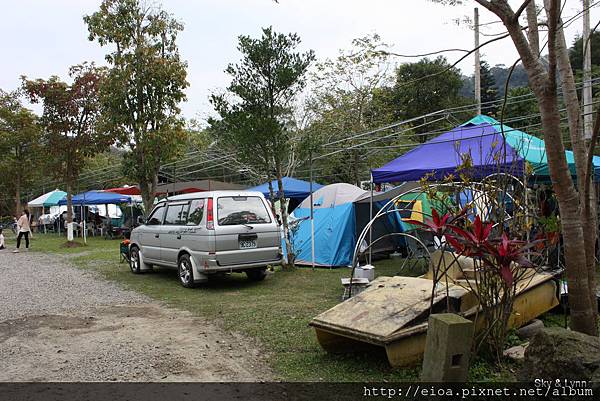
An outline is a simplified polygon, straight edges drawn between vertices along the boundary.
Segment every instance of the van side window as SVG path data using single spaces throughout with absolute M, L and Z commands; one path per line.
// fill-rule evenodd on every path
M 164 225 L 185 225 L 187 219 L 188 203 L 183 204 L 169 205 L 165 216 Z
M 187 225 L 198 225 L 202 222 L 203 218 L 204 206 L 204 199 L 195 199 L 197 200 L 192 200 L 190 205 L 188 218 L 187 219 Z
M 158 225 L 162 224 L 165 209 L 164 205 L 161 205 L 154 209 L 154 210 L 150 217 L 148 218 L 147 225 Z

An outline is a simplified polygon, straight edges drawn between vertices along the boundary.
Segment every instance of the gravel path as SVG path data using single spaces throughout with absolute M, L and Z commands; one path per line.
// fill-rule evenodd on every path
M 21 253 L 17 254 L 7 251 L 0 251 L 0 321 L 35 314 L 56 313 L 92 307 L 147 302 L 151 302 L 148 298 L 131 291 L 124 290 L 113 283 L 100 279 L 96 274 L 84 271 L 68 265 L 66 258 L 37 253 Z
M 138 382 L 173 381 L 265 381 L 274 379 L 262 352 L 251 340 L 232 333 L 225 332 L 210 321 L 193 316 L 187 312 L 166 307 L 134 292 L 125 290 L 93 273 L 69 266 L 68 258 L 37 253 L 14 254 L 0 251 L 0 381 L 134 381 Z

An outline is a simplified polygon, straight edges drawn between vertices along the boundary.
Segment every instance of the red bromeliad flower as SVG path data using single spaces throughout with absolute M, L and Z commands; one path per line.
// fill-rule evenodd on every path
M 406 223 L 422 227 L 427 231 L 432 233 L 439 237 L 445 235 L 447 231 L 453 227 L 451 223 L 455 222 L 466 214 L 467 210 L 466 208 L 459 213 L 455 216 L 453 216 L 449 213 L 445 213 L 442 217 L 439 213 L 435 208 L 432 208 L 432 218 L 426 220 L 422 222 L 415 220 L 405 220 Z
M 469 228 L 461 228 L 453 223 L 466 214 L 466 208 L 455 217 L 447 213 L 442 216 L 436 210 L 432 208 L 432 219 L 422 222 L 414 220 L 406 220 L 407 223 L 422 227 L 426 231 L 430 232 L 439 237 L 444 236 L 449 244 L 461 255 L 480 258 L 484 265 L 494 270 L 507 285 L 511 286 L 514 282 L 513 266 L 532 267 L 531 263 L 525 256 L 525 251 L 536 245 L 537 241 L 525 245 L 524 241 L 509 238 L 504 231 L 501 237 L 494 239 L 490 238 L 494 224 L 493 222 L 483 222 L 478 215 Z
M 461 228 L 456 226 L 450 226 L 451 230 L 464 239 L 465 241 L 470 242 L 474 245 L 478 247 L 483 246 L 487 244 L 489 240 L 489 236 L 492 230 L 493 226 L 493 222 L 487 223 L 483 223 L 480 217 L 476 216 L 470 231 Z
M 493 223 L 483 223 L 478 215 L 477 215 L 472 225 L 468 230 L 451 224 L 449 227 L 457 236 L 447 235 L 446 237 L 451 246 L 458 252 L 465 256 L 469 256 L 473 257 L 478 256 L 483 256 L 490 244 L 489 239 L 493 226 Z
M 443 235 L 444 231 L 446 231 L 446 225 L 449 220 L 451 216 L 448 212 L 441 217 L 435 208 L 432 208 L 432 219 L 429 219 L 422 222 L 415 220 L 406 220 L 406 223 L 415 225 L 423 227 L 427 230 L 437 235 Z
M 497 267 L 502 278 L 508 285 L 512 285 L 514 278 L 512 268 L 513 263 L 523 267 L 532 267 L 531 263 L 525 256 L 525 251 L 536 244 L 534 243 L 524 246 L 525 242 L 518 240 L 513 240 L 509 239 L 506 233 L 503 233 L 499 242 L 490 248 L 490 254 L 494 260 L 494 265 Z
M 464 256 L 481 258 L 481 260 L 487 267 L 495 270 L 506 284 L 510 286 L 514 281 L 513 267 L 515 264 L 522 267 L 532 267 L 531 263 L 525 256 L 525 251 L 535 245 L 535 241 L 527 245 L 522 241 L 509 238 L 507 234 L 503 233 L 499 239 L 491 239 L 490 236 L 494 225 L 492 222 L 484 223 L 478 215 L 471 226 L 467 228 L 463 228 L 450 224 L 445 224 L 445 227 L 454 233 L 455 235 L 445 234 L 447 242 L 454 248 L 456 252 Z

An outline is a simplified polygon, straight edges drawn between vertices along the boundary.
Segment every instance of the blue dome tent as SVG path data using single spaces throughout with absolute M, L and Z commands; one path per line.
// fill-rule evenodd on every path
M 358 236 L 368 221 L 369 212 L 368 203 L 359 208 L 359 201 L 364 202 L 366 196 L 370 196 L 367 192 L 353 185 L 342 183 L 322 187 L 313 194 L 314 222 L 315 261 L 315 265 L 330 267 L 351 265 L 352 259 Z M 298 227 L 292 238 L 292 242 L 296 256 L 296 263 L 302 265 L 310 265 L 312 261 L 312 252 L 310 210 L 310 199 L 306 199 L 294 210 L 291 217 L 298 220 Z M 372 239 L 375 241 L 381 235 L 391 232 L 402 232 L 402 225 L 398 216 L 391 215 L 384 219 L 380 219 L 375 231 L 379 234 Z M 377 242 L 375 252 L 381 251 L 390 252 L 395 251 L 401 239 Z M 374 204 L 376 213 L 380 205 Z

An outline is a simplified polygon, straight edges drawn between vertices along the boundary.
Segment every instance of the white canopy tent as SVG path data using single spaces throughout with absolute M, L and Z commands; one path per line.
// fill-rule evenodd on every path
M 53 190 L 40 196 L 28 202 L 28 208 L 39 208 L 57 206 L 59 201 L 66 196 L 66 192 L 57 189 Z
M 44 232 L 46 229 L 46 224 L 52 224 L 55 218 L 61 213 L 63 208 L 66 210 L 66 208 L 58 206 L 58 202 L 66 196 L 66 192 L 56 189 L 36 198 L 28 202 L 27 206 L 32 213 L 32 221 L 36 224 L 44 225 Z

